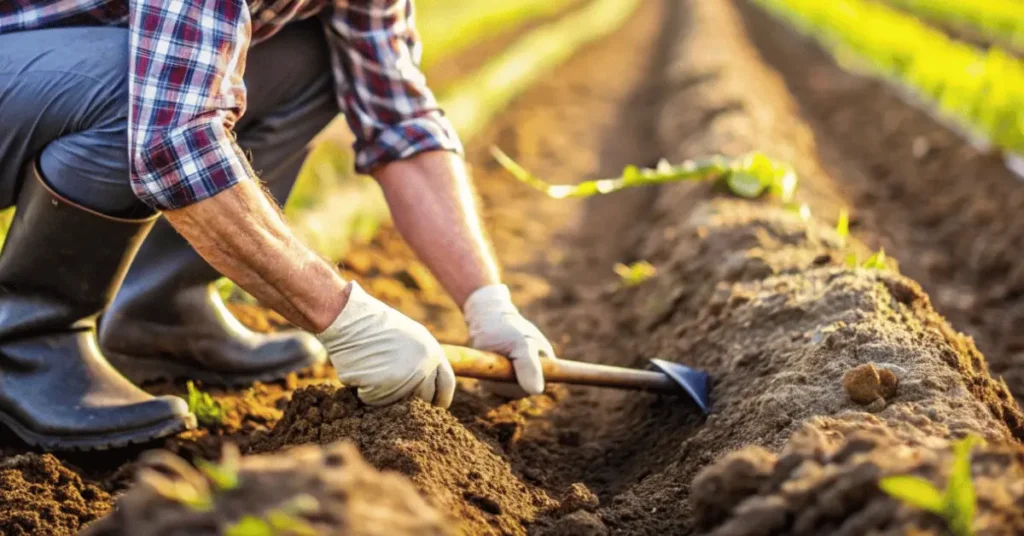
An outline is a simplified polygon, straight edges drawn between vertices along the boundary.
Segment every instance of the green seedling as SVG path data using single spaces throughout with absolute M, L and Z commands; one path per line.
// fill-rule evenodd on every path
M 870 256 L 861 266 L 867 269 L 882 270 L 886 268 L 886 256 L 884 248 L 883 248 Z
M 150 488 L 157 494 L 166 499 L 182 505 L 190 510 L 198 512 L 207 512 L 213 509 L 214 502 L 209 487 L 203 482 L 195 482 L 187 478 L 179 479 L 174 479 L 151 469 L 141 470 L 137 478 L 140 484 Z
M 228 527 L 225 532 L 225 536 L 317 536 L 318 532 L 306 521 L 297 515 L 313 513 L 320 507 L 317 499 L 307 494 L 303 494 L 295 497 L 280 507 L 268 511 L 265 517 L 261 517 L 250 515 L 243 516 L 239 521 Z
M 656 268 L 646 261 L 640 261 L 627 265 L 619 263 L 614 266 L 614 271 L 620 278 L 621 283 L 625 287 L 634 287 L 644 282 L 653 277 L 656 273 Z
M 971 536 L 973 532 L 971 526 L 975 515 L 976 505 L 975 491 L 971 477 L 971 451 L 975 445 L 983 442 L 980 438 L 969 436 L 953 444 L 954 460 L 945 490 L 940 490 L 929 481 L 919 477 L 908 475 L 885 477 L 879 482 L 879 486 L 884 492 L 898 500 L 915 507 L 938 515 L 945 520 L 950 531 L 957 536 Z
M 845 208 L 840 210 L 836 227 L 836 231 L 841 241 L 841 245 L 845 246 L 849 236 L 849 216 L 848 212 Z
M 223 422 L 224 414 L 224 410 L 221 404 L 215 400 L 210 394 L 202 391 L 197 388 L 192 381 L 187 381 L 187 401 L 189 410 L 195 415 L 199 423 L 205 426 L 218 426 Z
M 888 268 L 887 261 L 887 256 L 883 247 L 881 249 L 870 256 L 864 262 L 860 262 L 859 258 L 856 253 L 852 252 L 848 253 L 845 258 L 846 265 L 850 268 L 861 268 L 877 270 L 884 270 Z
M 654 185 L 683 181 L 715 181 L 723 184 L 736 196 L 751 199 L 768 194 L 776 197 L 785 203 L 791 202 L 797 183 L 797 176 L 790 166 L 773 161 L 762 153 L 752 153 L 740 158 L 712 157 L 707 159 L 686 161 L 679 165 L 673 165 L 663 160 L 654 168 L 640 168 L 636 166 L 627 166 L 619 177 L 585 181 L 575 185 L 554 185 L 534 176 L 497 147 L 492 147 L 491 152 L 495 159 L 519 181 L 556 199 L 589 197 L 635 187 Z
M 217 463 L 200 458 L 194 460 L 196 466 L 218 490 L 225 491 L 236 489 L 239 484 L 239 474 L 240 452 L 237 446 L 233 445 L 224 447 L 221 461 Z

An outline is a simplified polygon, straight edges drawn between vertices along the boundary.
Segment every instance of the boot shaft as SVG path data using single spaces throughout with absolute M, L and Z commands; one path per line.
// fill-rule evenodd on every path
M 110 302 L 139 246 L 158 216 L 141 219 L 128 219 L 105 216 L 69 201 L 50 189 L 34 164 L 27 166 L 17 201 L 15 214 L 0 256 L 0 341 L 38 333 L 88 328 L 94 324 L 95 318 Z

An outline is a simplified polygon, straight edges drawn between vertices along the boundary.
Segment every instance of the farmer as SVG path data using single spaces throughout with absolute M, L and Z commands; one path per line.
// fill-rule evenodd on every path
M 426 328 L 371 296 L 303 244 L 287 226 L 277 205 L 289 195 L 311 139 L 341 111 L 355 135 L 356 167 L 379 181 L 399 231 L 463 310 L 473 346 L 512 358 L 521 388 L 529 394 L 544 390 L 539 359 L 554 356 L 549 342 L 514 306 L 481 228 L 459 142 L 418 68 L 421 49 L 414 26 L 412 0 L 16 0 L 0 2 L 0 207 L 17 207 L 0 259 L 0 420 L 27 442 L 49 449 L 106 448 L 166 436 L 190 427 L 194 421 L 180 397 L 152 397 L 125 379 L 188 378 L 229 385 L 273 379 L 330 358 L 340 377 L 366 404 L 385 405 L 413 396 L 447 408 L 453 397 L 455 378 L 438 343 Z M 306 332 L 254 335 L 231 316 L 209 284 L 222 273 Z

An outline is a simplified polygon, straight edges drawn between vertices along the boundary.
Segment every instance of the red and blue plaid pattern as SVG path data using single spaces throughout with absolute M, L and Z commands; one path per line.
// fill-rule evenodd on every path
M 235 143 L 232 128 L 245 111 L 246 91 L 242 78 L 249 44 L 269 38 L 287 23 L 316 15 L 322 18 L 331 48 L 339 102 L 356 137 L 356 168 L 365 174 L 384 164 L 430 150 L 462 151 L 458 137 L 439 107 L 419 68 L 421 47 L 414 25 L 413 0 L 152 0 L 12 0 L 0 2 L 0 33 L 73 25 L 116 25 L 129 27 L 131 48 L 129 157 L 132 163 L 132 184 L 139 198 L 158 209 L 180 208 L 213 195 L 255 175 L 241 149 Z

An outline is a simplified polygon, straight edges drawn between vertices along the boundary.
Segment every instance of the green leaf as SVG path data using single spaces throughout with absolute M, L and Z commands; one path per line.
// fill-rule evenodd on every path
M 191 380 L 186 383 L 187 391 L 187 402 L 189 409 L 196 417 L 200 424 L 208 426 L 218 426 L 223 422 L 224 414 L 224 410 L 220 403 L 214 400 L 212 396 L 198 389 Z
M 632 287 L 640 284 L 648 280 L 656 274 L 656 268 L 646 261 L 639 261 L 627 266 L 623 264 L 617 264 L 613 267 L 615 272 L 620 278 L 624 287 Z
M 923 510 L 941 515 L 945 515 L 945 504 L 942 493 L 930 482 L 922 478 L 908 475 L 884 477 L 879 482 L 880 489 L 894 498 Z
M 884 249 L 881 249 L 872 255 L 863 263 L 862 267 L 868 269 L 882 270 L 886 268 L 886 255 Z
M 227 491 L 237 488 L 239 484 L 238 471 L 237 465 L 232 466 L 227 463 L 218 464 L 200 458 L 195 460 L 196 466 L 214 485 L 218 489 Z
M 745 183 L 735 186 L 742 191 L 757 189 L 757 193 L 748 197 L 756 197 L 774 184 L 776 174 L 780 177 L 779 191 L 784 193 L 795 186 L 795 177 L 789 178 L 785 174 L 779 175 L 779 169 L 789 169 L 776 165 L 758 152 L 738 160 L 728 160 L 719 156 L 698 160 L 690 160 L 674 166 L 663 160 L 659 161 L 655 168 L 625 167 L 619 177 L 615 177 L 584 181 L 574 185 L 564 184 L 550 184 L 532 175 L 497 147 L 492 147 L 491 152 L 496 161 L 519 181 L 556 199 L 571 198 L 581 198 L 610 193 L 629 188 L 683 181 L 717 180 L 721 179 L 726 181 L 750 167 L 754 172 L 747 172 L 748 176 L 732 180 Z
M 971 453 L 973 446 L 981 440 L 973 436 L 969 436 L 954 444 L 954 459 L 944 496 L 947 518 L 955 534 L 961 535 L 970 534 L 972 522 L 975 516 L 976 504 L 976 497 L 971 474 Z
M 258 517 L 246 515 L 237 522 L 226 529 L 225 536 L 276 536 L 277 532 L 268 522 Z
M 307 521 L 287 513 L 280 510 L 271 510 L 267 515 L 267 519 L 271 527 L 279 534 L 287 534 L 297 536 L 317 536 L 317 532 Z
M 743 172 L 732 172 L 726 178 L 726 183 L 730 191 L 734 194 L 743 198 L 752 199 L 759 197 L 767 187 L 757 176 Z
M 844 245 L 849 236 L 849 218 L 848 211 L 844 208 L 840 210 L 836 227 L 836 231 Z

